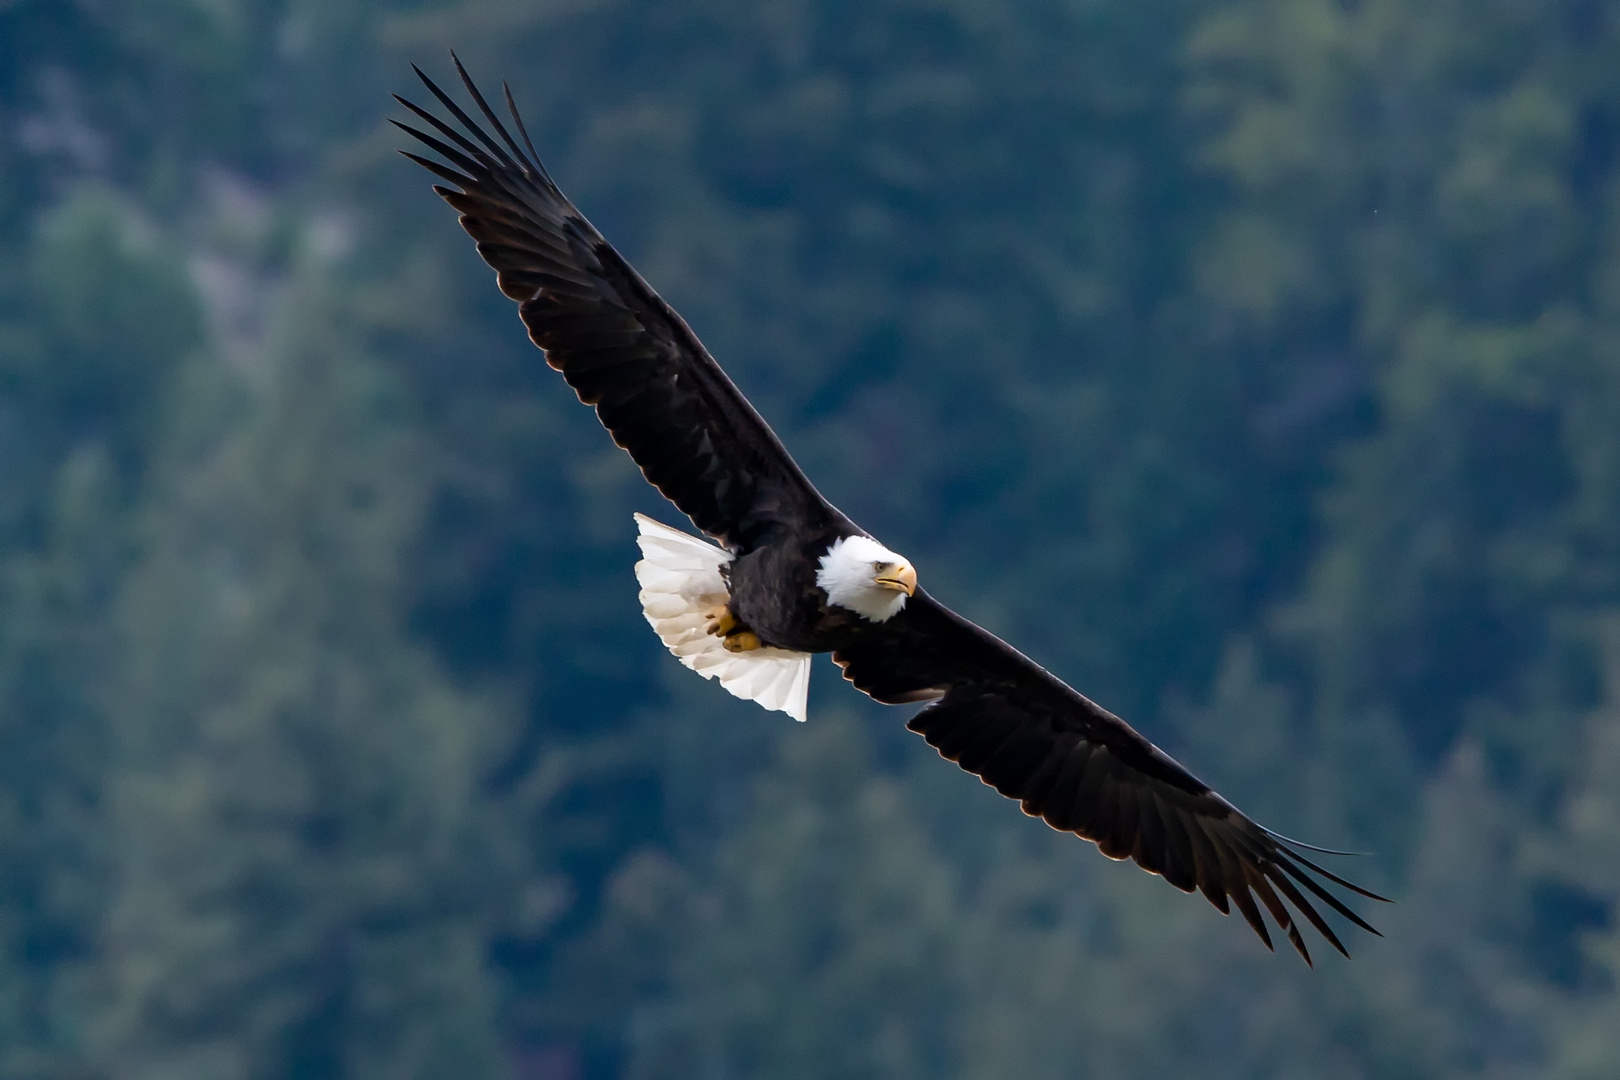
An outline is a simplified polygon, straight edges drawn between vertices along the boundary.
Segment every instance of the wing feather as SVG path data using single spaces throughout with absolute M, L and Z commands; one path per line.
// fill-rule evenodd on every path
M 519 312 L 532 340 L 643 471 L 644 475 L 704 532 L 735 552 L 749 550 L 780 529 L 819 529 L 848 523 L 814 489 L 774 434 L 686 325 L 567 199 L 541 165 L 508 90 L 505 97 L 521 146 L 457 62 L 457 71 L 482 120 L 476 118 L 418 69 L 417 75 L 453 123 L 403 98 L 397 98 L 425 127 L 394 122 L 443 160 L 405 154 L 451 186 L 434 188 L 455 210 L 505 294 L 520 303 Z
M 1021 796 L 1022 808 L 1027 815 L 1040 816 L 1047 799 L 1057 783 L 1078 739 L 1070 733 L 1064 733 L 1059 739 L 1055 752 L 1047 752 L 1025 785 Z
M 1159 801 L 1148 785 L 1137 785 L 1136 792 L 1139 804 L 1139 815 L 1140 829 L 1132 856 L 1139 866 L 1152 873 L 1162 874 L 1164 866 L 1163 852 L 1166 846 L 1165 825 Z
M 1047 798 L 1041 815 L 1050 824 L 1061 831 L 1069 831 L 1072 827 L 1072 813 L 1078 789 L 1094 747 L 1092 743 L 1081 741 L 1070 751 L 1059 776 Z
M 1111 825 L 1098 842 L 1099 849 L 1112 858 L 1123 860 L 1130 857 L 1134 849 L 1138 828 L 1139 806 L 1135 790 L 1124 775 L 1110 776 L 1111 788 L 1107 793 L 1107 799 L 1113 811 Z
M 1315 905 L 1321 904 L 1358 927 L 1377 934 L 1370 924 L 1325 887 L 1324 881 L 1375 900 L 1385 899 L 1316 866 L 1280 837 L 1259 826 L 1136 731 L 992 635 L 950 611 L 920 590 L 897 617 L 869 629 L 857 642 L 833 653 L 847 680 L 881 702 L 898 703 L 929 695 L 939 698 L 907 723 L 940 752 L 1056 828 L 1094 841 L 1105 856 L 1130 859 L 1185 892 L 1199 891 L 1224 915 L 1234 906 L 1269 949 L 1273 946 L 1261 907 L 1308 964 L 1312 960 L 1300 928 L 1306 922 L 1339 952 L 1348 954 L 1343 942 Z

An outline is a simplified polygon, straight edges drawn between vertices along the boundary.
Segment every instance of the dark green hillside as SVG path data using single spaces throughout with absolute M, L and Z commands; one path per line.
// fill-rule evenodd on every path
M 521 1080 L 911 1078 L 1607 1078 L 1620 1047 L 1620 197 L 1620 23 L 1601 3 L 1380 0 L 650 3 L 312 3 L 307 0 L 11 0 L 0 11 L 0 1079 L 511 1077 Z M 415 62 L 445 76 L 452 45 L 485 82 L 505 76 L 561 185 L 690 322 L 835 503 L 917 564 L 930 590 L 1122 714 L 1269 826 L 1311 841 L 1378 852 L 1339 868 L 1398 898 L 1348 963 L 1266 955 L 1241 923 L 1047 829 L 949 764 L 821 667 L 803 727 L 731 699 L 666 656 L 636 608 L 632 511 L 672 516 L 527 342 L 514 311 L 386 122 Z

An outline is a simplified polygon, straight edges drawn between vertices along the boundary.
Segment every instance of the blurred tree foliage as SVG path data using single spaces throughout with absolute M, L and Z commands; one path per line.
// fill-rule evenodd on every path
M 1215 0 L 875 0 L 313 3 L 308 0 L 16 0 L 0 4 L 0 833 L 0 1078 L 631 1077 L 1608 1077 L 1620 1052 L 1620 876 L 1620 76 L 1615 12 L 1589 0 Z M 923 565 L 933 590 L 1119 711 L 1274 828 L 1381 853 L 1353 871 L 1401 898 L 1354 961 L 1304 972 L 1204 906 L 1043 828 L 950 766 L 823 670 L 803 728 L 726 698 L 664 657 L 636 610 L 630 511 L 661 504 L 526 342 L 510 306 L 383 121 L 414 60 L 443 76 L 448 43 L 488 82 L 506 75 L 562 185 L 692 323 L 836 503 Z

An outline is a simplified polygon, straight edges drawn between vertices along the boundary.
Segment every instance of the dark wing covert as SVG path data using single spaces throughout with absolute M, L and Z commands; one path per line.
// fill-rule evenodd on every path
M 1365 931 L 1379 933 L 1320 883 L 1318 877 L 1376 901 L 1386 899 L 1332 874 L 1298 852 L 1299 846 L 1259 826 L 1123 721 L 1068 686 L 998 638 L 939 604 L 920 589 L 898 616 L 874 628 L 860 643 L 832 654 L 848 681 L 886 705 L 933 700 L 907 724 L 947 757 L 1052 826 L 1092 841 L 1111 859 L 1129 859 L 1187 893 L 1197 889 L 1225 915 L 1233 903 L 1269 949 L 1273 943 L 1255 901 L 1256 895 L 1308 965 L 1312 959 L 1287 904 L 1291 905 L 1342 955 L 1348 952 L 1306 893 Z
M 417 68 L 426 87 L 464 129 L 460 131 L 397 94 L 395 98 L 441 137 L 393 120 L 450 164 L 405 154 L 460 190 L 435 185 L 434 190 L 458 211 L 481 256 L 496 271 L 501 292 L 520 303 L 520 314 L 534 342 L 641 469 L 648 480 L 704 532 L 734 551 L 746 551 L 778 524 L 812 528 L 842 518 L 816 491 L 777 438 L 682 320 L 563 195 L 536 156 L 508 89 L 505 100 L 526 149 L 520 148 L 456 60 L 456 70 L 499 143 Z

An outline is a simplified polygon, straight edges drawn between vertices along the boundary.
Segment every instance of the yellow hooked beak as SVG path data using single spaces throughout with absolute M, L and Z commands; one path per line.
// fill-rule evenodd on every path
M 914 595 L 917 585 L 917 576 L 913 567 L 906 563 L 900 563 L 893 569 L 873 579 L 875 584 L 886 589 L 903 592 L 908 596 Z

